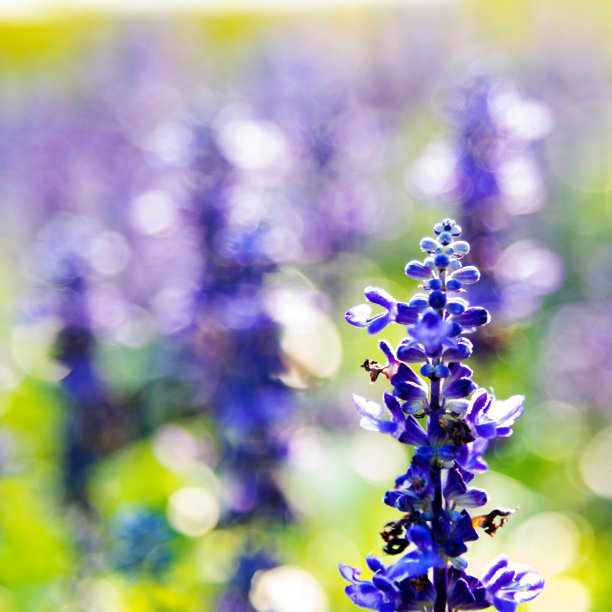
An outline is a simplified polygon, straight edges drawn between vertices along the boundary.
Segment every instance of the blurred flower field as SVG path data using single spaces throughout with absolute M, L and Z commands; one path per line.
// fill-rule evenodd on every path
M 378 339 L 350 328 L 343 316 L 369 285 L 385 287 L 399 300 L 408 299 L 414 284 L 401 273 L 419 241 L 443 217 L 455 217 L 473 247 L 466 259 L 483 273 L 468 295 L 491 312 L 493 322 L 475 334 L 474 377 L 503 397 L 526 394 L 525 413 L 510 439 L 496 439 L 488 454 L 490 469 L 475 481 L 489 492 L 490 506 L 519 509 L 493 539 L 483 535 L 471 548 L 467 561 L 476 573 L 501 551 L 538 569 L 547 582 L 543 595 L 520 608 L 529 612 L 607 612 L 612 594 L 612 418 L 608 361 L 612 358 L 612 109 L 611 16 L 607 3 L 520 2 L 415 2 L 394 6 L 312 11 L 183 13 L 118 19 L 108 14 L 56 14 L 0 24 L 0 565 L 0 612 L 345 612 L 356 609 L 345 594 L 337 563 L 361 567 L 366 553 L 382 554 L 381 528 L 398 514 L 380 500 L 411 459 L 392 441 L 360 428 L 351 392 L 379 401 L 385 382 L 372 383 L 360 364 L 376 355 Z M 396 347 L 402 336 L 387 327 L 380 335 Z

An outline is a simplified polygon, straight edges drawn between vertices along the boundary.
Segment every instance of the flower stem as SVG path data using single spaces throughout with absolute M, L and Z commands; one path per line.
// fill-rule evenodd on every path
M 436 599 L 434 608 L 434 612 L 446 612 L 447 596 L 447 568 L 445 566 L 441 568 L 434 568 L 433 582 L 436 593 Z M 432 469 L 432 480 L 434 487 L 434 496 L 432 510 L 435 518 L 442 510 L 442 497 L 441 474 L 441 468 L 434 466 Z
M 439 379 L 434 379 L 431 381 L 430 402 L 429 400 L 430 408 L 430 412 L 435 413 L 440 410 L 440 402 L 441 380 Z

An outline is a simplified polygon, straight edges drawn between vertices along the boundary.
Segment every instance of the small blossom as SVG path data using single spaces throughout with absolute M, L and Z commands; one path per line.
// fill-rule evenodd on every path
M 372 581 L 360 580 L 361 570 L 352 567 L 344 564 L 339 564 L 339 572 L 351 584 L 344 589 L 349 598 L 358 606 L 380 612 L 395 612 L 400 602 L 398 588 L 386 578 L 384 564 L 371 556 L 367 559 L 368 564 L 376 568 Z
M 358 327 L 365 327 L 371 335 L 382 331 L 389 323 L 396 322 L 403 324 L 410 324 L 417 320 L 420 309 L 411 307 L 409 304 L 399 302 L 384 290 L 377 287 L 367 287 L 364 291 L 365 296 L 370 302 L 381 306 L 387 311 L 371 316 L 372 310 L 368 304 L 360 304 L 348 310 L 345 315 L 345 319 L 351 324 Z
M 384 408 L 375 402 L 353 393 L 353 400 L 358 412 L 362 415 L 361 426 L 365 429 L 391 435 L 403 443 L 419 446 L 427 442 L 427 435 L 413 416 L 405 416 L 399 403 L 395 397 L 385 392 L 384 399 L 385 405 L 391 416 L 391 420 L 381 419 L 385 412 Z
M 519 605 L 535 598 L 542 591 L 545 581 L 539 574 L 526 565 L 510 563 L 507 555 L 499 555 L 485 568 L 482 581 L 487 593 L 488 601 L 500 612 L 514 612 Z
M 511 426 L 523 413 L 524 396 L 520 395 L 513 396 L 506 400 L 497 400 L 494 395 L 487 393 L 484 389 L 480 389 L 473 399 L 466 415 L 466 421 L 478 436 L 487 439 L 510 436 L 512 432 Z
M 459 471 L 456 468 L 449 471 L 443 491 L 444 498 L 451 502 L 462 507 L 470 508 L 484 506 L 487 502 L 487 496 L 485 491 L 481 489 L 468 489 Z
M 443 567 L 444 563 L 435 550 L 435 544 L 428 529 L 419 525 L 412 525 L 408 531 L 407 535 L 409 540 L 415 545 L 415 549 L 407 554 L 388 569 L 388 576 L 395 580 L 403 580 L 409 578 L 414 578 L 423 575 L 432 567 Z
M 470 610 L 478 610 L 488 608 L 490 605 L 486 598 L 486 590 L 482 584 L 476 577 L 468 575 L 463 571 L 458 570 L 454 568 L 450 568 L 448 574 L 448 582 L 447 586 L 448 596 L 448 604 L 449 608 L 455 611 Z
M 458 362 L 452 362 L 449 366 L 452 375 L 446 379 L 443 394 L 443 398 L 450 400 L 463 398 L 471 394 L 477 387 L 475 383 L 471 380 L 472 370 Z
M 456 347 L 456 342 L 453 338 L 456 334 L 456 329 L 448 319 L 443 319 L 435 310 L 429 309 L 421 315 L 417 324 L 410 327 L 408 331 L 414 339 L 415 344 L 420 344 L 424 349 L 428 356 L 433 356 L 440 352 L 443 347 Z

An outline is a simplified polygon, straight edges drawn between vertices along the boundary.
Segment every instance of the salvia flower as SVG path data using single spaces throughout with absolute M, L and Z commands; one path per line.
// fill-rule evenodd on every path
M 420 310 L 419 305 L 411 305 L 397 301 L 392 296 L 382 289 L 375 287 L 367 287 L 364 291 L 365 296 L 368 301 L 384 308 L 386 312 L 383 312 L 372 316 L 372 308 L 367 304 L 361 304 L 352 308 L 346 313 L 345 317 L 348 322 L 354 326 L 367 328 L 370 334 L 375 334 L 382 330 L 390 323 L 395 322 L 407 324 L 416 321 Z
M 514 612 L 519 604 L 532 600 L 540 593 L 544 585 L 544 581 L 539 575 L 526 565 L 511 563 L 506 555 L 500 555 L 491 562 L 484 570 L 483 583 L 487 593 L 488 600 L 501 612 Z
M 490 563 L 481 580 L 466 573 L 467 543 L 479 539 L 478 528 L 492 536 L 515 511 L 496 509 L 485 515 L 473 516 L 467 510 L 485 505 L 488 500 L 485 490 L 469 485 L 476 474 L 489 469 L 483 457 L 490 440 L 511 435 L 514 423 L 523 413 L 524 396 L 516 395 L 502 401 L 472 381 L 473 371 L 461 362 L 471 356 L 473 347 L 466 335 L 489 322 L 489 313 L 482 307 L 469 305 L 463 287 L 479 280 L 480 272 L 473 266 L 463 266 L 459 260 L 469 252 L 469 243 L 459 240 L 461 229 L 451 218 L 434 225 L 435 238 L 423 238 L 420 246 L 429 256 L 422 262 L 410 261 L 405 268 L 407 275 L 422 282 L 421 292 L 404 305 L 379 288 L 366 288 L 366 299 L 386 310 L 372 317 L 368 304 L 348 310 L 347 321 L 374 334 L 393 322 L 406 326 L 407 334 L 395 351 L 384 339 L 378 344 L 386 359 L 385 366 L 368 358 L 362 365 L 373 383 L 386 378 L 391 388 L 383 393 L 384 405 L 358 395 L 352 396 L 364 428 L 389 435 L 416 448 L 407 470 L 384 495 L 383 502 L 402 513 L 399 518 L 386 524 L 382 532 L 383 552 L 399 558 L 389 566 L 370 554 L 366 560 L 373 578 L 361 579 L 361 570 L 340 564 L 341 575 L 350 583 L 345 592 L 354 603 L 363 608 L 385 612 L 416 610 L 423 612 L 454 612 L 494 607 L 500 612 L 513 612 L 519 604 L 537 597 L 545 581 L 529 567 L 510 563 L 504 555 Z M 408 363 L 419 368 L 417 373 Z

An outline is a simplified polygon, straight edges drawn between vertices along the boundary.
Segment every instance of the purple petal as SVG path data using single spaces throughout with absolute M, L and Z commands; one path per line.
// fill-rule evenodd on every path
M 409 415 L 406 419 L 404 429 L 397 439 L 402 443 L 407 444 L 417 447 L 425 445 L 427 442 L 427 435 L 416 419 Z M 401 432 L 401 427 L 397 429 Z
M 467 508 L 474 508 L 482 506 L 486 504 L 488 500 L 485 490 L 473 488 L 475 489 L 470 489 L 465 493 L 461 495 L 458 495 L 452 500 L 460 506 Z
M 358 580 L 362 572 L 360 569 L 354 568 L 345 564 L 339 563 L 338 568 L 342 576 L 348 581 L 354 583 Z
M 385 340 L 381 340 L 378 345 L 380 350 L 384 353 L 387 359 L 390 364 L 394 363 L 397 361 L 392 349 L 391 345 Z
M 418 319 L 419 314 L 422 310 L 421 308 L 412 306 L 402 302 L 398 302 L 397 307 L 396 322 L 403 325 L 407 325 L 415 323 Z
M 404 419 L 403 411 L 399 402 L 396 397 L 389 393 L 385 392 L 383 397 L 385 404 L 391 415 L 394 420 L 399 421 Z
M 475 601 L 475 598 L 470 589 L 466 581 L 460 578 L 454 585 L 448 596 L 448 604 L 451 609 L 466 609 L 463 604 L 469 604 Z
M 437 455 L 440 460 L 445 461 L 449 461 L 453 460 L 457 457 L 457 453 L 458 449 L 455 445 L 445 445 L 437 450 Z
M 401 363 L 391 378 L 390 381 L 393 386 L 397 386 L 400 382 L 405 381 L 409 381 L 419 386 L 423 387 L 423 382 L 413 371 L 413 370 L 403 363 Z
M 443 494 L 445 498 L 452 500 L 457 496 L 464 494 L 466 492 L 467 488 L 458 470 L 452 468 L 448 473 L 445 485 L 443 490 Z
M 440 245 L 434 238 L 428 237 L 424 237 L 420 242 L 420 247 L 422 250 L 430 253 L 435 251 Z
M 466 266 L 455 272 L 452 276 L 452 278 L 459 281 L 463 284 L 471 284 L 477 282 L 480 278 L 480 273 L 478 269 L 474 266 Z
M 397 302 L 389 293 L 382 289 L 378 287 L 369 286 L 364 289 L 364 294 L 368 301 L 384 307 L 384 308 L 389 309 Z
M 497 436 L 497 428 L 495 423 L 491 422 L 488 422 L 480 424 L 476 423 L 475 428 L 476 432 L 479 437 L 489 440 Z
M 456 399 L 465 397 L 469 395 L 477 388 L 476 384 L 471 379 L 465 378 L 461 378 L 454 381 L 444 388 L 443 395 L 446 399 Z
M 452 247 L 456 256 L 462 257 L 468 253 L 470 249 L 470 244 L 466 241 L 456 241 L 452 243 Z
M 420 262 L 415 260 L 406 263 L 405 270 L 406 275 L 416 280 L 426 280 L 432 277 L 431 271 L 427 268 Z
M 422 552 L 432 547 L 432 538 L 429 530 L 422 526 L 418 525 L 412 525 L 408 530 L 408 536 L 411 542 L 415 544 Z
M 468 367 L 458 362 L 454 362 L 448 365 L 451 372 L 452 380 L 463 378 L 471 378 L 473 371 Z
M 377 557 L 369 553 L 366 557 L 366 562 L 369 568 L 372 572 L 383 571 L 383 573 L 386 569 L 386 567 L 382 561 Z
M 505 555 L 499 555 L 490 562 L 485 568 L 483 573 L 482 582 L 486 586 L 497 572 L 507 567 L 509 563 L 509 558 Z
M 352 394 L 353 401 L 359 413 L 364 417 L 376 419 L 380 417 L 384 414 L 384 408 L 377 403 L 373 401 L 356 394 Z
M 426 392 L 422 386 L 410 381 L 401 381 L 394 389 L 393 394 L 402 400 L 406 401 L 410 401 L 422 399 L 426 398 Z
M 525 397 L 522 395 L 516 395 L 504 400 L 493 399 L 492 403 L 485 412 L 488 418 L 500 424 L 509 425 L 513 424 L 523 414 Z
M 424 350 L 414 342 L 408 341 L 408 342 L 399 344 L 397 351 L 397 358 L 406 363 L 412 363 L 425 362 L 428 360 Z
M 365 582 L 353 585 L 350 585 L 345 588 L 346 595 L 358 606 L 374 610 L 379 610 L 381 605 L 384 603 L 382 595 L 378 589 L 370 583 Z
M 440 558 L 434 551 L 428 551 L 424 556 L 414 551 L 406 555 L 394 565 L 390 567 L 387 574 L 389 578 L 399 581 L 409 578 L 413 578 L 427 573 L 430 568 L 435 567 L 439 567 L 443 564 Z
M 345 317 L 346 321 L 351 324 L 358 327 L 365 327 L 369 318 L 371 314 L 372 310 L 370 306 L 366 304 L 360 304 L 350 309 L 346 312 Z
M 474 308 L 469 308 L 462 313 L 454 317 L 454 321 L 467 328 L 476 327 L 487 324 L 490 320 L 489 312 L 485 308 L 479 307 L 472 307 Z
M 381 313 L 371 318 L 367 323 L 368 333 L 373 335 L 381 331 L 391 322 L 391 318 L 388 312 L 384 313 Z
M 515 612 L 518 604 L 510 601 L 505 600 L 499 597 L 493 597 L 493 604 L 498 612 Z

